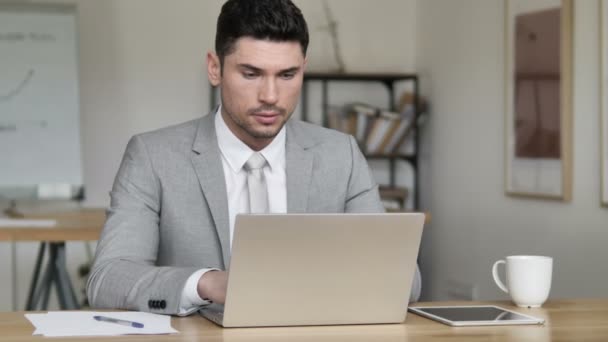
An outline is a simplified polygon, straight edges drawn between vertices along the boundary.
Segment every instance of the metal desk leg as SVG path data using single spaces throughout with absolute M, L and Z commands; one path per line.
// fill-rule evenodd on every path
M 63 301 L 62 308 L 69 309 L 80 309 L 77 301 L 75 292 L 72 286 L 66 266 L 67 265 L 66 260 L 65 243 L 60 243 L 56 245 L 57 252 L 56 267 L 56 282 L 59 298 L 63 297 Z
M 48 306 L 50 291 L 54 277 L 55 269 L 50 261 L 55 258 L 55 254 L 53 250 L 49 247 L 49 261 L 47 264 L 44 275 L 39 283 L 35 284 L 36 288 L 35 294 L 30 308 L 25 308 L 28 310 L 36 310 L 37 305 L 40 301 L 40 297 L 42 296 L 42 304 L 40 308 L 42 310 L 46 310 Z
M 30 287 L 30 294 L 26 306 L 26 310 L 35 310 L 39 304 L 41 304 L 40 310 L 47 310 L 51 286 L 55 284 L 58 298 L 61 309 L 78 309 L 80 308 L 66 268 L 65 246 L 64 242 L 43 242 L 40 247 L 37 262 Z M 49 243 L 49 256 L 43 278 L 39 282 L 40 268 L 43 257 L 45 245 Z
M 64 291 L 62 287 L 61 280 L 61 273 L 60 268 L 61 268 L 60 264 L 62 260 L 59 255 L 59 248 L 56 243 L 51 243 L 50 246 L 51 255 L 55 255 L 50 262 L 52 262 L 52 265 L 49 262 L 49 266 L 52 266 L 54 269 L 52 282 L 54 283 L 56 288 L 59 305 L 61 309 L 69 309 Z M 45 304 L 45 310 L 46 308 L 46 302 Z
M 18 295 L 17 280 L 17 265 L 16 267 L 17 262 L 16 243 L 15 241 L 11 241 L 11 258 L 12 262 L 11 266 L 12 284 L 12 309 L 13 311 L 17 311 L 17 299 Z
M 28 294 L 26 306 L 26 310 L 33 310 L 34 296 L 36 289 L 36 285 L 38 282 L 39 277 L 42 263 L 46 246 L 46 242 L 41 242 L 39 246 L 38 255 L 36 261 L 35 267 L 29 289 Z

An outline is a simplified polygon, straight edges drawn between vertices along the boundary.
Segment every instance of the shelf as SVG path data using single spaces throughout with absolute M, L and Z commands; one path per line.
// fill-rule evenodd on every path
M 383 186 L 379 186 L 379 190 L 380 196 L 382 199 L 391 200 L 396 200 L 404 202 L 406 201 L 408 194 L 408 189 L 403 187 L 395 187 Z
M 396 99 L 396 82 L 411 82 L 413 86 L 411 90 L 413 98 L 414 110 L 413 121 L 414 153 L 390 153 L 386 154 L 374 153 L 364 153 L 365 159 L 383 161 L 388 162 L 389 170 L 389 177 L 388 184 L 384 184 L 381 197 L 389 202 L 399 203 L 400 211 L 407 205 L 408 189 L 395 189 L 397 168 L 399 161 L 405 161 L 410 165 L 414 173 L 411 196 L 414 210 L 419 207 L 418 151 L 419 140 L 417 123 L 420 112 L 419 101 L 420 92 L 418 75 L 414 73 L 347 73 L 325 72 L 305 72 L 303 81 L 301 107 L 301 119 L 308 122 L 308 93 L 311 85 L 320 86 L 321 94 L 322 126 L 330 127 L 328 112 L 329 103 L 330 83 L 347 81 L 358 82 L 370 82 L 383 85 L 388 95 L 388 110 L 395 112 L 397 104 Z M 382 150 L 374 148 L 370 151 Z
M 390 82 L 402 80 L 418 80 L 418 74 L 400 73 L 349 73 L 347 74 L 339 73 L 309 72 L 304 74 L 304 80 L 313 80 L 336 81 L 369 81 Z
M 416 156 L 412 155 L 392 154 L 364 154 L 364 156 L 368 159 L 390 159 L 395 160 L 399 159 L 400 160 L 404 160 L 412 162 L 416 162 L 417 158 Z

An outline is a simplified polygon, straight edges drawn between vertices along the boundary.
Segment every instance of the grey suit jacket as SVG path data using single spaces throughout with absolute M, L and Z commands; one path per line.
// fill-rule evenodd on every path
M 214 126 L 214 114 L 199 119 L 156 131 L 134 136 L 129 142 L 111 192 L 111 202 L 106 223 L 98 244 L 95 260 L 87 285 L 87 294 L 92 307 L 136 310 L 170 314 L 178 313 L 182 291 L 188 277 L 199 268 L 229 269 L 230 253 L 228 205 L 223 169 Z M 292 119 L 286 125 L 286 151 L 287 211 L 292 213 L 384 212 L 377 189 L 366 162 L 355 141 L 351 136 Z

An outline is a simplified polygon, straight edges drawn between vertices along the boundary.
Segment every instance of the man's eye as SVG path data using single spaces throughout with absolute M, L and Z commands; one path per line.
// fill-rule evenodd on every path
M 245 72 L 244 71 L 243 76 L 248 79 L 252 79 L 256 77 L 257 75 L 256 73 L 250 72 Z
M 296 73 L 286 73 L 281 75 L 282 78 L 287 80 L 290 79 L 294 78 L 295 74 Z

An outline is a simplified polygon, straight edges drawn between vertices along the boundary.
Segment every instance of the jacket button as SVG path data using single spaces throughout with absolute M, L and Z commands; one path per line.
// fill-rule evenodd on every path
M 153 307 L 153 300 L 149 300 L 148 303 L 148 307 L 151 308 Z
M 166 302 L 165 300 L 161 300 L 160 303 L 160 307 L 161 309 L 165 309 L 166 307 Z

